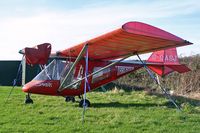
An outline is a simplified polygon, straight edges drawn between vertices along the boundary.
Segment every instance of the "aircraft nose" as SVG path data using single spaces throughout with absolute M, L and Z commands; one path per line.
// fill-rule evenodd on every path
M 34 92 L 35 88 L 36 90 L 38 86 L 37 87 L 37 82 L 31 81 L 29 82 L 22 87 L 22 91 L 25 92 L 30 93 Z
M 22 87 L 22 91 L 24 92 L 31 93 L 31 92 L 34 88 L 35 84 L 34 82 L 30 82 L 26 84 Z
M 22 89 L 23 92 L 27 92 L 28 94 L 29 90 L 29 87 L 26 85 L 25 84 L 22 88 Z
M 37 81 L 33 80 L 35 81 L 31 81 L 23 86 L 22 89 L 23 92 L 37 94 L 53 95 L 57 95 L 57 90 L 60 84 L 60 81 L 59 80 L 43 81 Z

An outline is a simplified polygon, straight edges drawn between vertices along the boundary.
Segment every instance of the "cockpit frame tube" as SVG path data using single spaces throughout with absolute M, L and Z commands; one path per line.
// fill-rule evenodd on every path
M 65 82 L 73 71 L 73 70 L 75 67 L 79 62 L 83 56 L 83 54 L 86 52 L 88 45 L 89 44 L 85 44 L 79 54 L 75 61 L 71 67 L 69 71 L 63 80 L 59 87 L 57 91 L 59 92 L 63 91 L 65 87 L 63 87 L 63 86 Z
M 98 73 L 99 72 L 100 72 L 118 63 L 128 58 L 134 54 L 130 54 L 121 59 L 111 63 L 104 67 L 90 74 L 89 74 L 86 76 L 72 83 L 65 87 L 65 88 L 69 88 L 75 84 L 82 81 L 82 80 L 86 80 L 85 79 L 90 77 Z

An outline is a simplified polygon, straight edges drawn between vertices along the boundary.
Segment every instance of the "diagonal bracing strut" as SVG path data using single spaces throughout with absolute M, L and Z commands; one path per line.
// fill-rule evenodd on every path
M 150 76 L 156 83 L 161 89 L 164 93 L 167 98 L 172 102 L 179 111 L 181 111 L 181 109 L 172 98 L 170 95 L 169 93 L 168 95 L 168 93 L 164 87 L 162 86 L 161 85 L 158 80 L 157 80 L 153 74 L 146 65 L 141 59 L 139 55 L 137 54 L 136 54 L 138 58 L 143 65 L 146 70 Z
M 86 76 L 72 83 L 65 87 L 66 88 L 68 88 L 79 82 L 83 81 L 81 80 L 85 80 L 85 79 L 90 77 L 108 68 L 124 60 L 133 55 L 134 54 L 130 54 L 121 59 L 111 63 L 104 67 L 90 74 L 89 74 Z
M 57 91 L 59 92 L 63 91 L 66 87 L 63 86 L 65 81 L 67 80 L 70 75 L 73 71 L 73 70 L 78 63 L 81 59 L 86 51 L 88 46 L 88 44 L 85 44 L 84 47 L 83 47 L 75 61 L 71 67 L 69 71 L 63 80 L 59 87 Z

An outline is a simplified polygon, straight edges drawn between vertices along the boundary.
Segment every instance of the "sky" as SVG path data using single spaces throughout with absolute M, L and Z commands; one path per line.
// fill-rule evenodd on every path
M 19 60 L 23 57 L 17 52 L 21 49 L 28 47 L 47 42 L 52 44 L 52 51 L 62 50 L 93 38 L 118 28 L 125 23 L 131 21 L 139 21 L 158 27 L 193 43 L 194 45 L 178 48 L 178 54 L 181 56 L 188 56 L 198 54 L 200 54 L 200 4 L 199 0 L 145 0 L 91 0 L 17 0 L 0 0 L 0 60 Z

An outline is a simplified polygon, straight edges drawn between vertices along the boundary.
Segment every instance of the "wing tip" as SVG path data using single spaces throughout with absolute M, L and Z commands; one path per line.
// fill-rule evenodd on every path
M 185 40 L 173 34 L 159 28 L 142 22 L 135 21 L 132 21 L 128 22 L 122 25 L 122 29 L 127 32 L 130 33 L 135 34 L 139 34 L 141 35 L 153 37 L 166 39 L 167 40 L 171 40 L 179 42 L 184 42 Z M 188 44 L 192 44 L 191 42 L 187 41 L 188 42 L 190 43 Z

